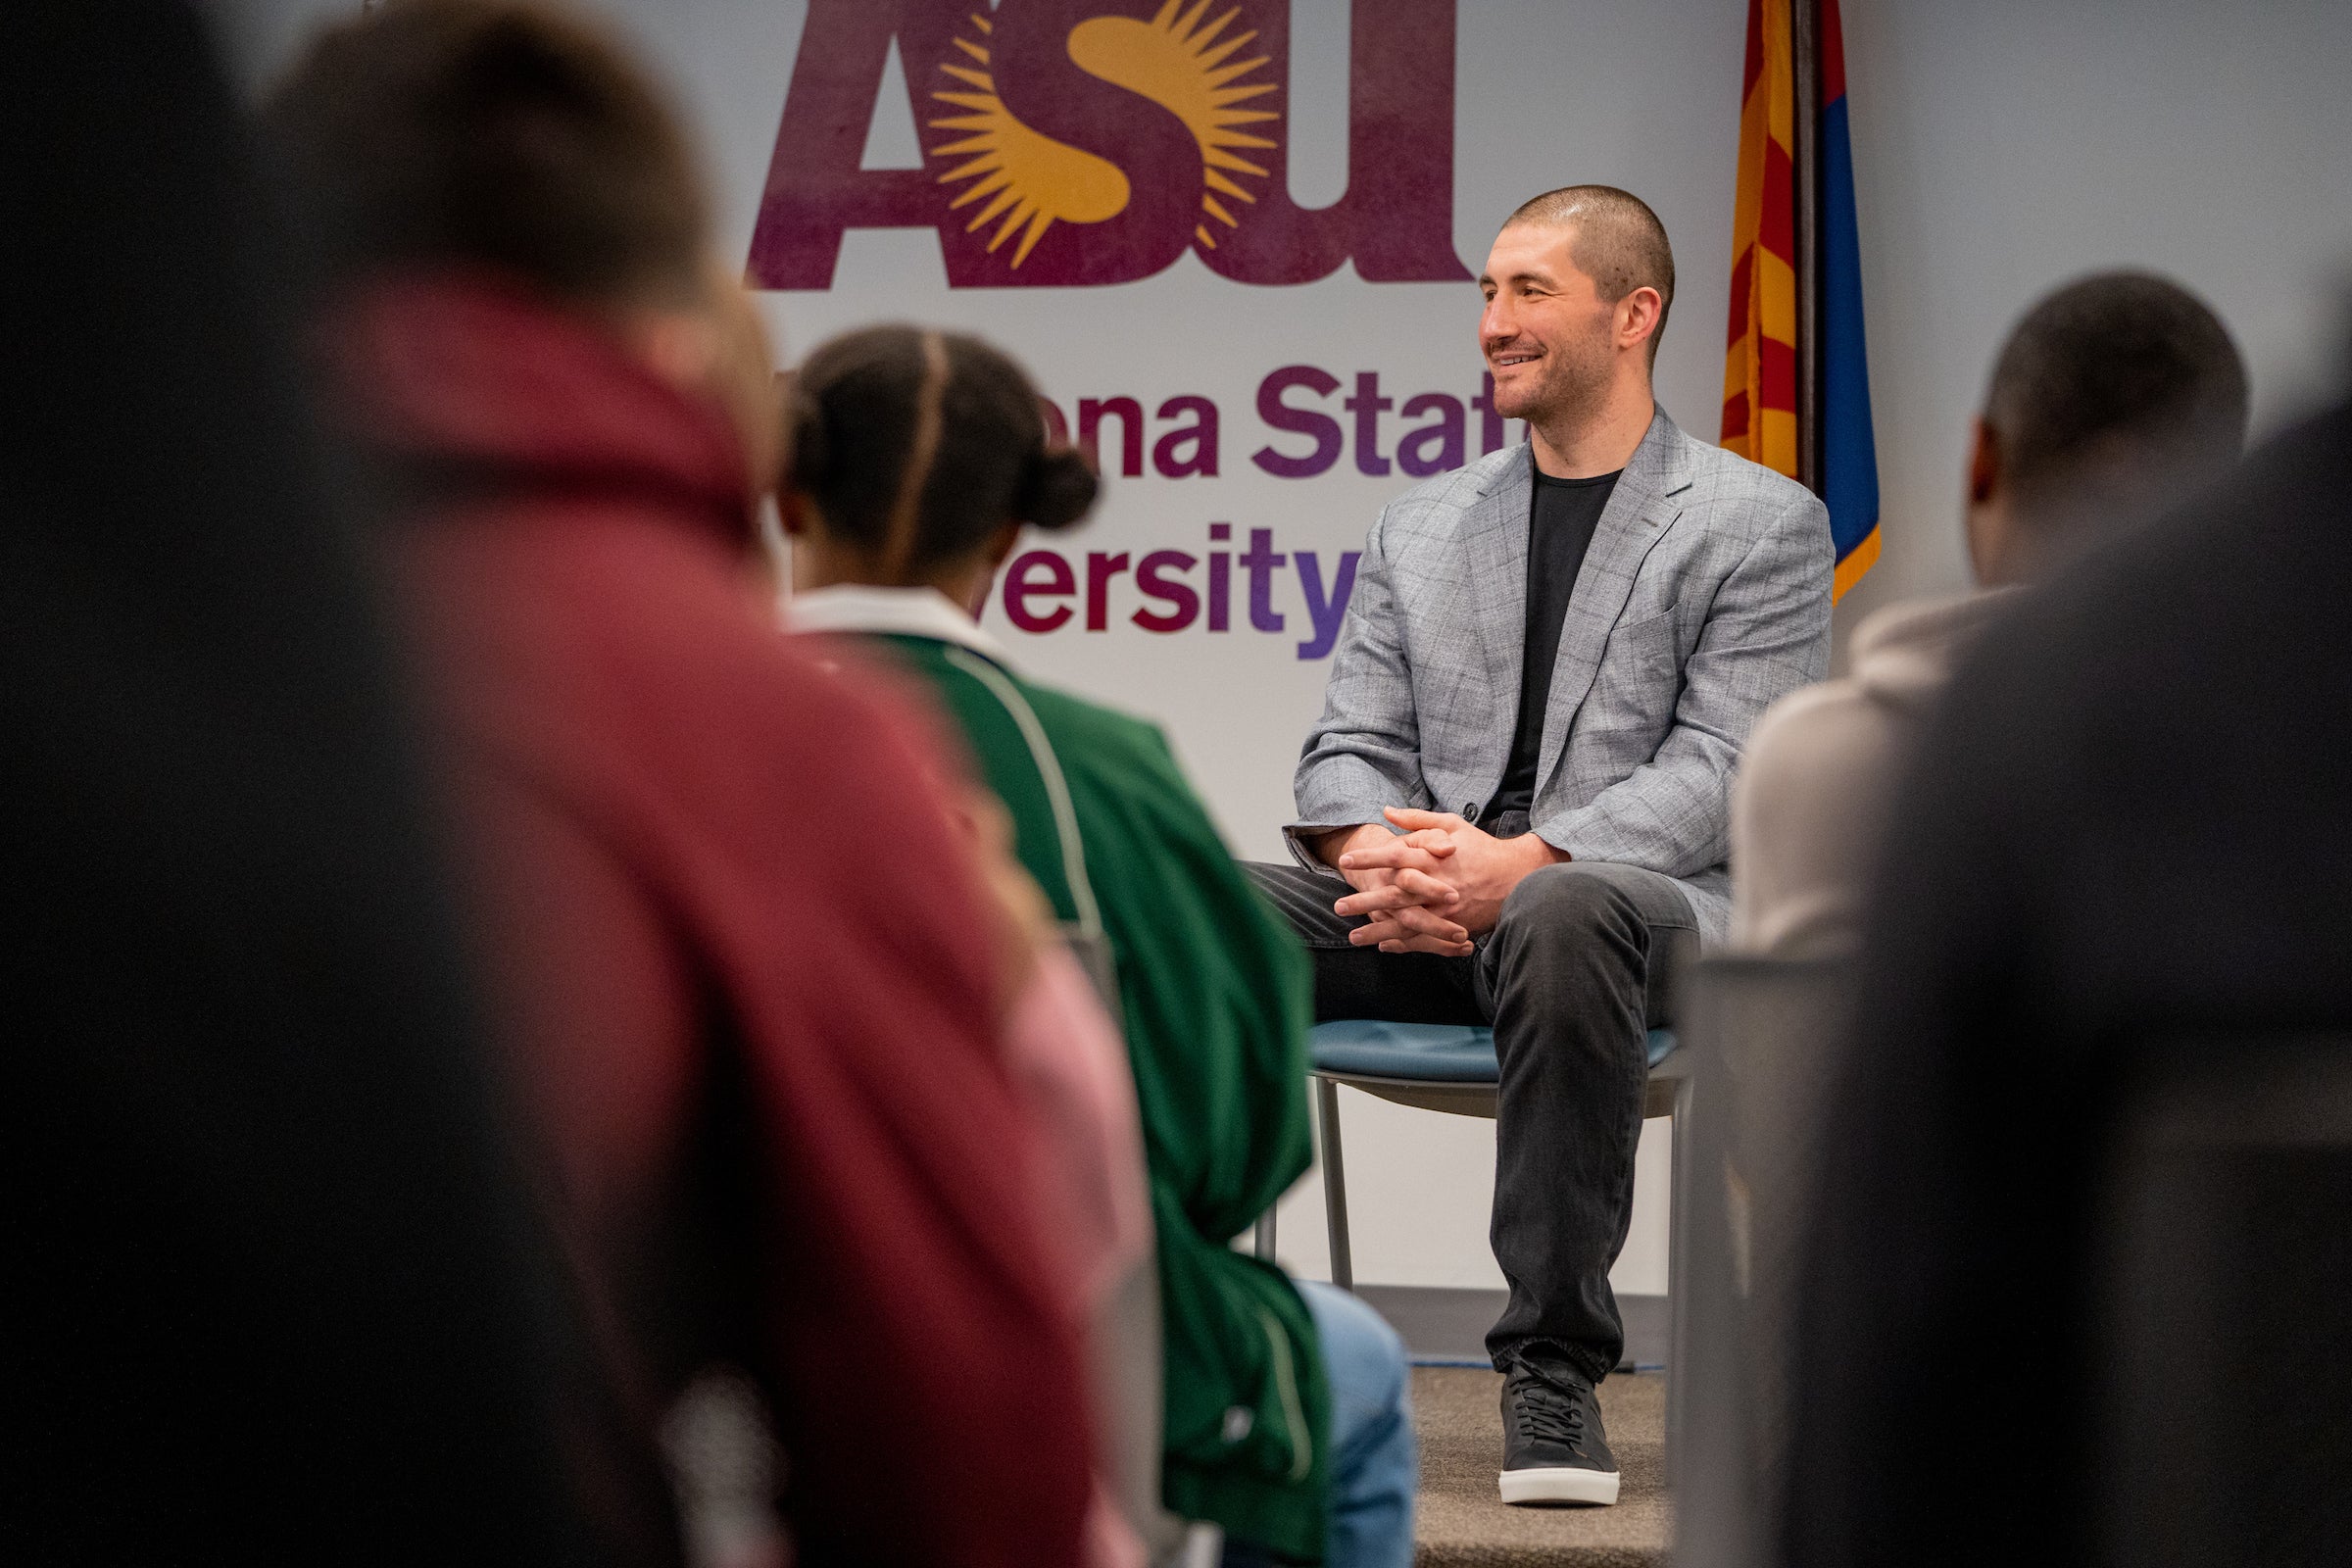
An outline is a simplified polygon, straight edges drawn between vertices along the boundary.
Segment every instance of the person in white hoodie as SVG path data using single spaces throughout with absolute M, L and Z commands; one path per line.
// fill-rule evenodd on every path
M 1887 606 L 1862 622 L 1851 636 L 1848 676 L 1797 690 L 1769 709 L 1752 731 L 1735 786 L 1732 825 L 1733 950 L 1791 958 L 1842 956 L 1860 946 L 1862 908 L 1884 827 L 1916 736 L 1968 645 L 1995 620 L 2017 591 L 2226 471 L 2243 451 L 2248 388 L 2242 361 L 2225 326 L 2209 308 L 2176 283 L 2144 272 L 2118 271 L 2087 276 L 2046 297 L 2014 327 L 1997 360 L 1973 435 L 1964 526 L 1978 592 Z

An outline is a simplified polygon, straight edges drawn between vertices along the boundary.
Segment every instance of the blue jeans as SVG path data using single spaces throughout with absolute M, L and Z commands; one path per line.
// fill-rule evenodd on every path
M 1413 1514 L 1418 1479 L 1417 1445 L 1412 1423 L 1404 1348 L 1396 1334 L 1373 1309 L 1351 1294 L 1319 1282 L 1298 1281 L 1317 1330 L 1331 1396 L 1329 1449 L 1330 1504 L 1325 1568 L 1410 1568 L 1414 1556 Z M 1243 1543 L 1227 1543 L 1225 1568 L 1242 1568 L 1269 1561 Z

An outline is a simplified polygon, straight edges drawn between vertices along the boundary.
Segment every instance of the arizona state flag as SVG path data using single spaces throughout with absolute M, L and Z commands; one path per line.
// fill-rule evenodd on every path
M 1875 448 L 1870 408 L 1838 0 L 1749 0 L 1722 439 L 1724 447 L 1806 483 L 1829 509 L 1838 561 L 1834 592 L 1840 597 L 1876 561 L 1880 546 Z

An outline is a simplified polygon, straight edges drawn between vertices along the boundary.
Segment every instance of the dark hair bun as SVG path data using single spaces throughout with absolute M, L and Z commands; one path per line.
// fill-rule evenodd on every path
M 1083 518 L 1094 503 L 1101 488 L 1091 461 L 1076 447 L 1047 447 L 1032 455 L 1025 464 L 1012 500 L 1014 518 L 1049 532 L 1069 527 Z
M 793 487 L 811 494 L 824 482 L 831 457 L 831 447 L 822 407 L 816 399 L 803 393 L 792 399 L 787 444 L 789 461 L 788 478 Z

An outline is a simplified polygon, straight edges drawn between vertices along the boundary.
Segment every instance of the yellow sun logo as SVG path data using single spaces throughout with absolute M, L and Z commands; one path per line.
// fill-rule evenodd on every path
M 1266 55 L 1225 64 L 1257 36 L 1253 30 L 1216 41 L 1241 12 L 1236 6 L 1205 25 L 1202 21 L 1214 0 L 1168 0 L 1150 23 L 1126 17 L 1095 17 L 1072 28 L 1067 45 L 1072 61 L 1092 74 L 1152 100 L 1177 115 L 1192 131 L 1202 157 L 1202 213 L 1231 228 L 1239 223 L 1220 196 L 1248 205 L 1256 199 L 1234 175 L 1267 177 L 1267 170 L 1241 157 L 1237 149 L 1273 147 L 1276 143 L 1239 128 L 1279 119 L 1274 111 L 1240 106 L 1278 89 L 1275 83 L 1240 80 L 1270 62 Z M 996 90 L 984 42 L 958 37 L 954 43 L 973 65 L 949 60 L 939 68 L 971 91 L 934 91 L 934 99 L 971 112 L 930 122 L 932 127 L 972 133 L 930 150 L 936 157 L 973 156 L 940 176 L 940 183 L 973 182 L 950 203 L 952 210 L 988 199 L 967 225 L 967 233 L 1002 219 L 987 247 L 992 253 L 1018 230 L 1020 237 L 1010 264 L 1017 269 L 1054 221 L 1101 222 L 1124 210 L 1131 195 L 1127 176 L 1105 159 L 1034 131 L 1010 114 Z M 1213 250 L 1214 235 L 1205 220 L 1195 228 L 1198 241 Z M 970 18 L 983 40 L 994 28 L 985 16 Z

